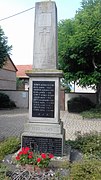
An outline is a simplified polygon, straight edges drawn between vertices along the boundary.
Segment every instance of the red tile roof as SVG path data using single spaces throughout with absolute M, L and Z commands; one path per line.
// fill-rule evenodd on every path
M 18 70 L 16 74 L 17 77 L 28 77 L 25 73 L 25 71 L 30 70 L 32 70 L 32 65 L 16 65 L 16 67 Z

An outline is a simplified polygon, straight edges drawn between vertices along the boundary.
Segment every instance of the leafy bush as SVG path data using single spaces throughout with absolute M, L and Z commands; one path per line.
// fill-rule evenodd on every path
M 14 102 L 10 100 L 9 96 L 3 93 L 0 93 L 0 108 L 11 108 L 16 107 L 15 103 Z
M 101 161 L 97 160 L 84 160 L 86 161 L 77 162 L 72 164 L 71 166 L 70 175 L 68 179 L 79 180 L 100 180 L 101 178 Z
M 80 97 L 75 97 L 69 100 L 68 103 L 68 111 L 71 112 L 77 112 L 78 113 L 83 111 L 88 110 L 95 107 L 95 106 L 89 99 L 82 96 L 78 96 Z
M 99 106 L 95 107 L 95 108 L 88 111 L 81 112 L 81 114 L 83 117 L 84 118 L 92 118 L 90 119 L 95 118 L 101 118 L 101 106 Z
M 0 160 L 2 160 L 5 156 L 6 155 L 10 154 L 17 151 L 19 148 L 20 142 L 19 138 L 13 137 L 9 137 L 11 138 L 8 138 L 5 140 L 1 142 L 0 143 Z
M 12 178 L 7 177 L 6 174 L 8 170 L 8 169 L 4 164 L 0 163 L 0 180 L 10 180 Z
M 70 140 L 66 142 L 68 143 L 72 146 L 70 147 L 80 150 L 83 154 L 87 154 L 86 155 L 94 157 L 99 158 L 101 159 L 101 133 L 96 133 L 98 132 L 93 133 L 94 132 L 90 133 L 87 133 L 83 135 L 78 134 L 76 139 L 73 141 Z

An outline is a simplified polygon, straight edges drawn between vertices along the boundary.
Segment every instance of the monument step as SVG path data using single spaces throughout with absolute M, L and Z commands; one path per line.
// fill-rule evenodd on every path
M 38 133 L 38 132 L 42 133 L 46 133 L 53 134 L 51 133 L 55 134 L 53 133 L 58 134 L 62 134 L 63 127 L 63 123 L 62 122 L 59 124 L 52 124 L 38 123 L 26 123 L 24 126 L 24 131 L 27 132 L 31 132 Z
M 43 133 L 41 132 L 26 132 L 22 133 L 22 136 L 26 136 L 37 137 L 46 137 L 59 138 L 63 138 L 64 134 L 64 128 L 63 131 L 61 134 L 53 133 L 51 133 L 51 134 L 47 132 L 48 133 L 44 132 Z

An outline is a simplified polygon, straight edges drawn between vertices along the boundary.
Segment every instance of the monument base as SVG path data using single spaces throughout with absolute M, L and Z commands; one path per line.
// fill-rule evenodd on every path
M 51 133 L 51 134 L 47 132 L 45 133 L 36 132 L 38 133 L 34 132 L 25 132 L 22 134 L 22 138 L 21 143 L 22 141 L 22 147 L 29 147 L 34 151 L 36 152 L 51 153 L 55 156 L 63 156 L 64 146 L 65 133 L 64 129 L 63 129 L 61 134 L 57 133 Z
M 63 156 L 64 151 L 65 131 L 63 128 L 63 124 L 60 119 L 60 100 L 59 102 L 60 96 L 60 79 L 62 76 L 62 72 L 58 70 L 51 70 L 45 69 L 47 70 L 41 69 L 34 69 L 31 71 L 27 72 L 27 75 L 30 77 L 29 80 L 29 122 L 25 124 L 24 131 L 22 135 L 22 147 L 26 147 L 27 146 L 31 148 L 32 150 L 36 152 L 51 153 L 55 156 Z

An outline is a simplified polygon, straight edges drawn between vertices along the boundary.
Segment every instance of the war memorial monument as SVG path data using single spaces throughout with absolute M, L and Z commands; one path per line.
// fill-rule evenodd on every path
M 32 148 L 32 150 L 38 152 L 51 153 L 57 156 L 63 156 L 64 147 L 65 131 L 63 128 L 63 124 L 60 119 L 60 79 L 62 76 L 62 71 L 58 70 L 57 46 L 57 10 L 55 2 L 51 1 L 45 1 L 41 2 L 37 2 L 35 5 L 35 12 L 34 33 L 34 37 L 33 60 L 33 71 L 27 71 L 26 73 L 29 77 L 29 117 L 28 121 L 25 125 L 23 134 L 22 135 L 22 146 L 24 147 L 28 146 Z

